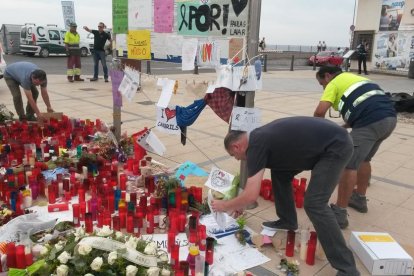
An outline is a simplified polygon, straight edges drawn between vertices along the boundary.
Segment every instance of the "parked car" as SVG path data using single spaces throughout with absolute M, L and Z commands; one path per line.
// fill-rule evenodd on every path
M 66 54 L 66 51 L 64 43 L 64 39 L 66 31 L 65 29 L 60 28 L 56 25 L 51 25 L 51 24 L 43 26 L 30 23 L 26 23 L 21 29 L 20 38 L 20 51 L 24 54 L 29 56 L 33 56 L 37 54 L 42 57 L 47 57 L 51 54 Z M 86 56 L 90 54 L 89 47 L 87 43 L 81 40 L 80 42 L 81 56 Z
M 308 64 L 312 66 L 315 64 L 317 66 L 330 65 L 339 66 L 343 63 L 343 59 L 342 55 L 337 53 L 333 51 L 321 51 L 316 54 L 316 61 L 315 59 L 315 55 L 312 55 L 309 59 Z

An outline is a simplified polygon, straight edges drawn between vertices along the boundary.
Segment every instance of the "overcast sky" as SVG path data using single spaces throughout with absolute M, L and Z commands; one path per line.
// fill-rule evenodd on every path
M 290 45 L 316 45 L 319 40 L 325 40 L 328 46 L 348 46 L 350 37 L 349 28 L 352 23 L 355 0 L 262 0 L 262 8 L 260 37 L 266 37 L 267 44 Z M 27 22 L 39 24 L 56 24 L 63 27 L 63 20 L 61 4 L 61 0 L 0 0 L 0 24 L 23 24 Z M 99 21 L 103 21 L 108 27 L 112 27 L 112 0 L 74 0 L 76 21 L 79 27 L 86 25 L 92 28 L 96 28 Z M 77 28 L 81 34 L 86 35 L 84 30 Z

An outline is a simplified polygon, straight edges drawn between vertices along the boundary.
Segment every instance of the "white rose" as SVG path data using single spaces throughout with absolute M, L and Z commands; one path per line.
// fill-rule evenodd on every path
M 161 275 L 164 276 L 170 276 L 171 272 L 167 269 L 163 268 L 161 272 Z
M 113 265 L 118 257 L 117 254 L 117 252 L 115 251 L 113 251 L 109 253 L 108 258 L 108 263 L 111 265 Z
M 65 242 L 61 241 L 60 241 L 56 244 L 55 245 L 56 251 L 58 252 L 62 250 L 65 244 Z
M 66 251 L 62 252 L 58 257 L 58 261 L 59 260 L 61 264 L 65 264 L 67 263 L 70 258 L 71 260 L 71 255 L 67 252 Z
M 41 256 L 44 256 L 48 254 L 49 250 L 47 247 L 43 246 L 43 248 L 41 248 L 40 253 Z
M 138 271 L 138 268 L 137 267 L 132 265 L 128 265 L 126 268 L 126 276 L 135 276 Z
M 159 261 L 162 262 L 168 262 L 169 261 L 168 256 L 168 254 L 164 253 L 165 254 L 161 254 L 159 257 Z
M 115 233 L 115 235 L 116 239 L 120 239 L 124 236 L 122 232 L 118 231 Z
M 125 244 L 126 247 L 132 249 L 134 249 L 135 250 L 137 246 L 138 240 L 138 239 L 132 236 L 130 236 L 130 237 L 126 243 Z
M 150 267 L 147 271 L 147 276 L 158 276 L 160 271 L 160 268 L 156 267 Z
M 146 247 L 144 251 L 145 254 L 150 255 L 155 255 L 157 250 L 157 246 L 155 242 L 150 242 Z
M 98 236 L 105 237 L 111 235 L 113 232 L 108 225 L 104 225 L 97 233 Z
M 68 270 L 69 270 L 68 266 L 64 265 L 61 265 L 57 267 L 56 272 L 57 276 L 67 276 L 68 274 Z
M 92 262 L 90 266 L 92 270 L 99 271 L 103 263 L 103 258 L 101 257 L 96 257 Z
M 79 245 L 78 249 L 78 253 L 81 255 L 87 255 L 91 252 L 92 248 L 90 245 L 82 244 L 80 245 Z

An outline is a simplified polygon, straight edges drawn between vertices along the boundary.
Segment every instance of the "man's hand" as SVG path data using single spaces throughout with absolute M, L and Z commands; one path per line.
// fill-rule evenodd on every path
M 40 125 L 42 125 L 48 120 L 41 114 L 37 114 L 37 120 Z
M 48 113 L 52 113 L 55 111 L 50 107 L 48 107 L 47 110 Z
M 211 202 L 211 206 L 213 210 L 211 211 L 218 212 L 226 212 L 227 210 L 226 201 L 222 200 L 212 200 Z
M 244 211 L 243 209 L 239 209 L 241 210 L 237 210 L 233 211 L 230 215 L 234 218 L 237 218 L 242 215 L 243 215 Z

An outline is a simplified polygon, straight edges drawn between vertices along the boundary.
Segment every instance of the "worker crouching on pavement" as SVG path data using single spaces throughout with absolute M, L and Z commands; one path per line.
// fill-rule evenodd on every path
M 316 74 L 317 80 L 324 89 L 324 91 L 319 103 L 314 112 L 314 117 L 324 117 L 331 106 L 340 113 L 345 123 L 344 127 L 352 128 L 350 134 L 353 140 L 354 148 L 352 157 L 346 166 L 339 182 L 337 204 L 331 204 L 332 211 L 334 211 L 339 224 L 342 229 L 346 228 L 349 225 L 346 207 L 349 206 L 355 209 L 359 212 L 364 213 L 368 212 L 366 196 L 366 192 L 371 175 L 371 167 L 370 162 L 384 140 L 390 136 L 396 126 L 396 112 L 390 99 L 378 85 L 366 78 L 348 72 L 344 72 L 338 67 L 322 66 Z
M 67 65 L 67 77 L 69 82 L 78 81 L 84 81 L 84 79 L 80 78 L 81 72 L 81 50 L 79 46 L 80 42 L 80 37 L 77 31 L 77 23 L 70 23 L 70 31 L 66 32 L 64 41 L 67 54 L 68 54 Z

